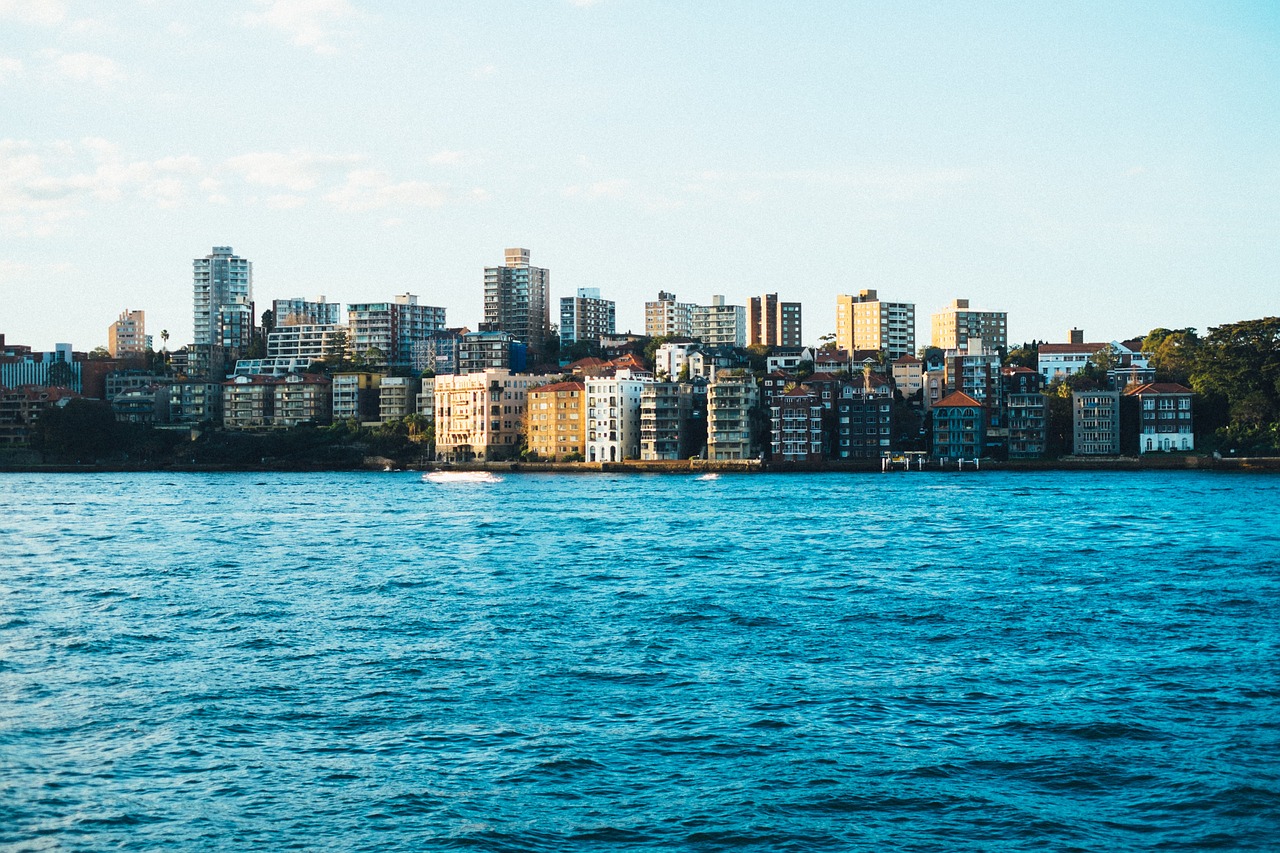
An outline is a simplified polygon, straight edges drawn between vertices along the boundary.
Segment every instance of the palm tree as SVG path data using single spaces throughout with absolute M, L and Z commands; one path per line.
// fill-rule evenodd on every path
M 160 336 L 162 340 L 164 349 L 167 350 L 167 341 L 169 340 L 170 334 L 167 329 L 161 329 Z

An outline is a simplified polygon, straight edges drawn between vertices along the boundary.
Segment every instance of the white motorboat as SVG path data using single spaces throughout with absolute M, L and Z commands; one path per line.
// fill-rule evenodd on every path
M 423 475 L 423 481 L 428 482 L 445 484 L 450 483 L 494 483 L 501 482 L 501 478 L 488 471 L 431 471 Z

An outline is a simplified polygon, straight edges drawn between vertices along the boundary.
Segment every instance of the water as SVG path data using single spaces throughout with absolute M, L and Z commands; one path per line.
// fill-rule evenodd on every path
M 1280 827 L 1280 478 L 1190 473 L 948 474 L 678 477 L 513 475 L 496 484 L 436 485 L 406 474 L 0 476 L 0 850 L 56 850 L 957 850 L 1277 849 Z

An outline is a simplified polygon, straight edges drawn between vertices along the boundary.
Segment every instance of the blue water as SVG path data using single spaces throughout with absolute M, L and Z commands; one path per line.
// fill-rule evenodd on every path
M 722 477 L 513 475 L 494 485 L 438 485 L 408 474 L 0 476 L 0 849 L 11 850 L 973 850 L 1280 849 L 1280 478 L 1196 473 L 947 473 Z

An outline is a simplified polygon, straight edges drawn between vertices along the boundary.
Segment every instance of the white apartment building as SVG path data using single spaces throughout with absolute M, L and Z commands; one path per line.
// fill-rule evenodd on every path
M 587 423 L 586 462 L 609 462 L 640 458 L 640 408 L 643 389 L 654 381 L 652 377 L 633 374 L 629 371 L 619 371 L 613 378 L 587 378 L 585 382 L 588 418 Z
M 951 305 L 932 315 L 931 332 L 931 345 L 944 350 L 966 350 L 968 337 L 980 338 L 993 349 L 1008 348 L 1007 313 L 1000 311 L 983 311 L 971 309 L 968 299 L 954 299 Z
M 691 336 L 710 346 L 726 346 L 745 347 L 747 339 L 747 313 L 745 305 L 727 305 L 723 296 L 714 294 L 711 305 L 693 307 L 691 313 Z

